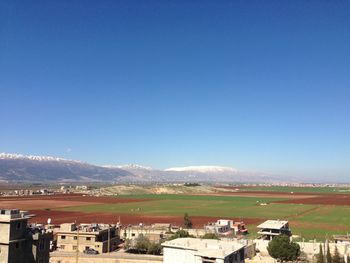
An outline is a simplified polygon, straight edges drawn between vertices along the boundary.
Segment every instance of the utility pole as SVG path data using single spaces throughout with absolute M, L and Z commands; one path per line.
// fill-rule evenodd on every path
M 80 262 L 79 261 L 79 227 L 77 227 L 77 242 L 76 257 L 76 263 Z
M 110 224 L 108 227 L 108 253 L 110 253 Z

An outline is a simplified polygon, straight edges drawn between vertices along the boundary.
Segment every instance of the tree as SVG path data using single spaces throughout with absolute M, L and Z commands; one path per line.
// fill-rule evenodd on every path
M 327 241 L 327 247 L 326 258 L 326 262 L 328 263 L 332 263 L 332 256 L 330 252 L 329 244 Z
M 189 217 L 188 213 L 185 213 L 184 216 L 184 227 L 187 228 L 192 228 L 193 225 L 190 217 Z
M 124 243 L 124 248 L 126 251 L 132 248 L 132 241 L 130 239 L 126 239 Z
M 148 238 L 143 236 L 139 236 L 135 241 L 136 241 L 135 247 L 135 251 L 136 250 L 140 253 L 145 253 L 147 252 L 149 247 L 151 243 L 149 239 Z
M 125 250 L 130 253 L 144 254 L 148 253 L 146 254 L 160 255 L 162 251 L 162 247 L 160 243 L 151 242 L 148 238 L 143 236 L 139 236 L 133 242 L 130 240 L 126 240 L 124 246 Z
M 218 235 L 217 235 L 214 233 L 207 233 L 205 234 L 200 238 L 205 239 L 219 239 Z
M 152 242 L 151 244 L 150 242 L 147 252 L 147 254 L 160 255 L 162 251 L 162 247 L 160 243 L 158 243 Z
M 286 261 L 292 261 L 297 259 L 300 254 L 300 247 L 297 243 L 293 242 L 292 243 L 287 235 L 280 235 L 282 236 L 277 236 L 272 239 L 269 243 L 267 249 L 270 256 L 276 259 L 279 259 L 281 262 Z
M 320 246 L 319 250 L 320 250 L 316 257 L 316 263 L 325 263 L 323 251 L 322 246 L 322 244 L 320 244 Z
M 339 253 L 337 246 L 335 246 L 335 249 L 334 254 L 332 258 L 332 263 L 342 263 L 342 260 Z

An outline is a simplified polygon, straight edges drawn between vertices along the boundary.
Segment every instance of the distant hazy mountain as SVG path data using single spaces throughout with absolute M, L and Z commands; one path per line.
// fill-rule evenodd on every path
M 274 178 L 261 174 L 251 173 L 240 171 L 234 168 L 217 166 L 201 166 L 175 167 L 163 170 L 158 170 L 135 164 L 98 166 L 83 162 L 53 157 L 41 156 L 28 156 L 17 154 L 10 154 L 0 153 L 0 180 L 13 181 L 30 181 L 34 182 L 57 181 L 90 181 L 113 182 L 176 182 L 265 182 L 274 180 Z
M 131 180 L 129 181 L 137 180 L 145 182 L 206 182 L 210 183 L 221 182 L 266 182 L 276 180 L 273 177 L 262 174 L 252 173 L 241 171 L 235 168 L 218 166 L 199 166 L 177 167 L 170 168 L 163 170 L 158 170 L 147 167 L 138 166 L 136 168 L 133 165 L 129 166 L 121 166 L 126 170 L 133 174 L 134 177 L 127 176 L 120 179 L 123 180 Z
M 15 154 L 6 154 L 2 153 L 0 156 L 0 180 L 15 181 L 31 181 L 35 182 L 48 181 L 116 181 L 121 177 L 130 175 L 130 172 L 117 168 L 106 168 L 78 161 L 68 160 L 60 158 L 41 156 L 27 156 Z

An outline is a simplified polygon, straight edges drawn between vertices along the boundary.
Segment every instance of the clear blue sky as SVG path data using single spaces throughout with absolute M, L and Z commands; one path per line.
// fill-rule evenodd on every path
M 69 0 L 51 1 L 28 1 L 6 0 L 0 3 L 0 152 L 46 155 L 82 160 L 98 164 L 138 163 L 160 168 L 188 165 L 224 165 L 252 171 L 262 171 L 282 175 L 335 177 L 350 178 L 350 1 L 344 1 L 168 1 L 73 1 Z

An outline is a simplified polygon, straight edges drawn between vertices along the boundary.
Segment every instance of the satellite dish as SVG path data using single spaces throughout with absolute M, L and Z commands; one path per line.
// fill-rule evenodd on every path
M 51 224 L 51 218 L 48 218 L 47 223 L 50 224 Z

